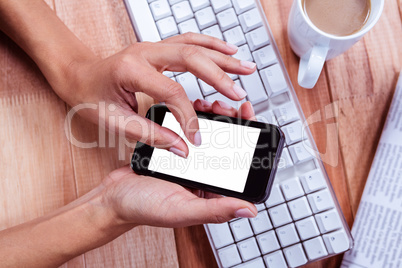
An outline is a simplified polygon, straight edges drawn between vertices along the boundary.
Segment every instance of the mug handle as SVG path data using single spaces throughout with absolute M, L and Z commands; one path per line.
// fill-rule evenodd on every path
M 299 85 L 305 88 L 309 88 L 310 89 L 314 87 L 319 77 L 326 59 L 329 48 L 322 46 L 315 46 L 302 56 L 300 60 L 298 76 L 298 81 Z

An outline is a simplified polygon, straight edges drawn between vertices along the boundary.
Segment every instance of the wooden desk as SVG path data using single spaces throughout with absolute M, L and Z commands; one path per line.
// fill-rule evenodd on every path
M 38 69 L 25 53 L 4 35 L 0 33 L 0 155 L 0 198 L 2 206 L 0 212 L 0 230 L 45 214 L 72 201 L 99 184 L 102 178 L 112 170 L 128 162 L 128 154 L 132 149 L 128 147 L 125 160 L 118 160 L 118 150 L 111 148 L 80 149 L 70 144 L 67 137 L 74 135 L 79 141 L 98 141 L 98 129 L 77 117 L 65 127 L 65 117 L 69 109 L 53 92 Z M 298 58 L 291 52 L 286 35 L 287 20 L 292 0 L 262 0 L 270 25 L 284 61 L 306 116 L 319 115 L 324 119 L 310 126 L 319 149 L 330 164 L 325 165 L 348 223 L 352 224 L 392 97 L 402 60 L 402 29 L 401 24 L 402 0 L 387 0 L 384 12 L 378 24 L 358 43 L 346 53 L 328 62 L 314 90 L 301 89 L 297 84 Z M 144 227 L 136 228 L 107 245 L 78 257 L 63 266 L 72 267 L 216 267 L 215 261 L 202 225 L 188 228 L 170 229 Z M 49 4 L 76 35 L 99 55 L 106 57 L 136 41 L 122 0 L 46 0 Z M 342 256 L 309 265 L 311 267 L 338 267 Z M 334 118 L 326 118 L 325 107 L 332 103 L 336 104 L 338 115 Z M 142 115 L 152 100 L 141 95 Z M 333 126 L 338 126 L 336 131 L 330 131 Z

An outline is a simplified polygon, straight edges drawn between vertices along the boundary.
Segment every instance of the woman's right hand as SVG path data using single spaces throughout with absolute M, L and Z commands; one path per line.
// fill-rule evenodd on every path
M 160 102 L 165 102 L 179 123 L 189 141 L 195 145 L 199 145 L 201 141 L 198 122 L 195 111 L 182 86 L 178 83 L 162 74 L 163 71 L 184 72 L 188 71 L 201 79 L 229 98 L 237 101 L 242 99 L 246 96 L 246 92 L 234 83 L 225 72 L 247 75 L 255 71 L 255 63 L 241 61 L 230 56 L 238 51 L 236 47 L 216 38 L 204 35 L 191 33 L 172 37 L 156 43 L 143 42 L 134 44 L 120 52 L 105 59 L 90 56 L 71 63 L 67 73 L 67 80 L 63 79 L 59 82 L 50 80 L 52 87 L 63 99 L 73 107 L 82 103 L 98 104 L 104 101 L 106 110 L 100 119 L 97 109 L 83 109 L 78 112 L 85 118 L 94 123 L 105 125 L 106 129 L 112 129 L 132 140 L 140 141 L 152 146 L 178 152 L 182 155 L 188 155 L 188 148 L 185 142 L 175 133 L 166 128 L 160 126 L 137 114 L 138 108 L 135 92 L 143 92 Z

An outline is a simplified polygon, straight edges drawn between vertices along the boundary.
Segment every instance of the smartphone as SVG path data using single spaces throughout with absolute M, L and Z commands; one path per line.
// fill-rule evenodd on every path
M 155 148 L 139 142 L 137 144 L 131 162 L 131 166 L 135 173 L 154 177 L 176 183 L 186 187 L 194 188 L 227 196 L 235 197 L 255 203 L 261 203 L 267 201 L 275 176 L 279 160 L 285 141 L 284 134 L 277 126 L 254 121 L 202 112 L 197 112 L 202 142 L 199 147 L 194 146 L 187 140 L 178 122 L 166 106 L 162 105 L 155 105 L 148 110 L 146 117 L 160 125 L 172 130 L 185 140 L 189 148 L 189 156 L 185 159 L 166 150 Z

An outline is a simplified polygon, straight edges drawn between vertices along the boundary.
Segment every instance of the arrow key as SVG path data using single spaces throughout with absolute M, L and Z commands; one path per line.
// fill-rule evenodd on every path
M 316 237 L 316 238 L 303 242 L 303 245 L 307 254 L 308 259 L 311 261 L 325 256 L 329 254 L 328 253 L 321 237 Z

